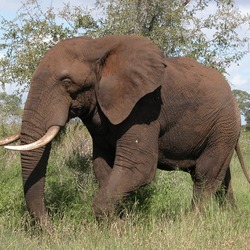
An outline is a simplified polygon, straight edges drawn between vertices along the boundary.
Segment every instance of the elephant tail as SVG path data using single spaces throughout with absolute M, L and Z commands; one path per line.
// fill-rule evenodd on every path
M 250 185 L 250 178 L 245 165 L 241 151 L 239 144 L 239 142 L 237 142 L 235 149 L 236 152 L 241 166 L 243 172 L 246 178 Z

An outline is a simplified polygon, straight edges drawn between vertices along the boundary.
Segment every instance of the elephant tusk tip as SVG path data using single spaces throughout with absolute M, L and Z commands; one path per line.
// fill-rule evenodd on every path
M 8 150 L 12 150 L 19 151 L 17 147 L 13 146 L 4 146 L 4 148 Z
M 0 140 L 0 146 L 3 146 L 15 141 L 19 139 L 20 139 L 20 132 L 16 133 L 4 139 Z
M 40 146 L 35 147 L 33 144 L 32 146 L 26 145 L 22 145 L 18 146 L 4 146 L 5 149 L 15 151 L 27 151 L 35 149 L 39 147 Z

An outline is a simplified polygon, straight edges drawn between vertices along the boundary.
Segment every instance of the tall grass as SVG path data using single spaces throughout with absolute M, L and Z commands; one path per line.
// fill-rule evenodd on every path
M 246 181 L 236 157 L 233 158 L 232 165 L 233 186 L 238 206 L 237 210 L 221 209 L 213 202 L 203 215 L 189 211 L 192 193 L 192 183 L 189 175 L 182 172 L 168 172 L 158 171 L 156 179 L 153 183 L 140 189 L 121 204 L 120 210 L 123 215 L 122 219 L 117 219 L 109 224 L 97 225 L 92 212 L 92 200 L 97 188 L 91 165 L 91 140 L 85 128 L 74 121 L 57 140 L 54 144 L 49 163 L 46 182 L 46 204 L 52 219 L 52 229 L 48 231 L 42 231 L 30 226 L 29 219 L 23 199 L 20 163 L 19 156 L 16 152 L 7 152 L 0 148 L 0 249 L 249 249 L 250 243 L 250 186 Z M 250 173 L 250 133 L 243 133 L 241 139 L 241 146 L 246 164 Z

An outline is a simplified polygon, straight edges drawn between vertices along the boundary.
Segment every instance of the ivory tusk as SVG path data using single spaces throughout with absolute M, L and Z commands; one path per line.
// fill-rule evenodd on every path
M 16 133 L 11 136 L 5 138 L 1 140 L 0 141 L 0 146 L 6 145 L 19 139 L 20 137 L 20 132 L 18 132 Z
M 57 134 L 60 130 L 60 127 L 58 126 L 54 126 L 50 127 L 44 136 L 40 139 L 32 143 L 26 145 L 14 146 L 4 146 L 4 148 L 11 150 L 20 151 L 33 150 L 41 147 L 49 143 Z

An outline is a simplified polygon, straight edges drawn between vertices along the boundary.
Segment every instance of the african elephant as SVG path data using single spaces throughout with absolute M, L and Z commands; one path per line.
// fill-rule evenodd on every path
M 229 164 L 235 149 L 242 160 L 238 143 L 240 132 L 240 113 L 229 86 L 222 75 L 213 68 L 206 67 L 188 57 L 165 58 L 159 48 L 146 38 L 132 35 L 116 35 L 94 39 L 83 37 L 68 39 L 60 42 L 47 52 L 34 73 L 23 115 L 20 137 L 22 146 L 9 146 L 9 149 L 22 150 L 21 154 L 22 174 L 25 198 L 29 212 L 39 221 L 47 217 L 44 201 L 44 188 L 46 169 L 50 151 L 50 142 L 62 127 L 73 117 L 79 117 L 88 129 L 93 141 L 93 169 L 99 185 L 99 190 L 95 196 L 93 204 L 94 213 L 97 219 L 112 214 L 118 201 L 133 191 L 150 182 L 154 179 L 157 167 L 163 170 L 181 170 L 190 173 L 194 184 L 193 191 L 193 206 L 199 206 L 213 194 L 218 195 L 222 186 L 224 198 L 234 205 Z

